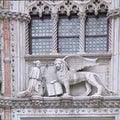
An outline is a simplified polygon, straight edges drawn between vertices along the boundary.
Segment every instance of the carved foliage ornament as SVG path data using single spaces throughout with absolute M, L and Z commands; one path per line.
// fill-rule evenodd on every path
M 78 13 L 76 14 L 80 15 L 86 12 L 86 11 L 93 12 L 94 12 L 95 15 L 97 15 L 99 11 L 105 12 L 103 11 L 109 10 L 110 1 L 104 0 L 88 0 L 84 1 L 70 0 L 69 0 L 53 1 L 55 2 L 51 1 L 44 0 L 46 1 L 40 0 L 38 1 L 34 1 L 30 3 L 26 10 L 27 10 L 27 13 L 33 12 L 31 13 L 35 14 L 39 14 L 39 15 L 41 18 L 44 13 L 46 14 L 55 13 L 65 14 L 69 16 L 72 13 Z

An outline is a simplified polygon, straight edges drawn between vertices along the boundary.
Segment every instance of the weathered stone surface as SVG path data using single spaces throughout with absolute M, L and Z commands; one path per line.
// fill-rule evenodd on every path
M 91 96 L 89 97 L 42 97 L 26 98 L 14 98 L 14 97 L 12 98 L 8 97 L 10 98 L 2 97 L 0 99 L 0 104 L 1 108 L 7 108 L 7 107 L 12 109 L 31 108 L 120 108 L 120 97 L 95 97 Z

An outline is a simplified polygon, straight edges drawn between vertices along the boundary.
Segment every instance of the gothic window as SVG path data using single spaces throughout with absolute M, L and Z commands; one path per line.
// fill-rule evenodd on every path
M 106 12 L 105 10 L 101 8 L 101 9 L 98 14 L 99 15 L 94 15 L 94 13 L 92 13 L 92 10 L 89 10 L 87 13 L 86 28 L 85 37 L 86 35 L 85 48 L 86 52 L 89 53 L 103 53 L 107 52 L 108 48 L 108 21 L 106 16 Z
M 30 53 L 34 55 L 50 54 L 52 49 L 52 23 L 50 15 L 46 10 L 46 13 L 40 18 L 37 14 L 33 14 L 32 12 L 31 16 L 32 20 L 31 18 L 30 29 L 31 27 L 30 32 L 31 37 L 30 48 Z
M 37 12 L 33 7 L 31 14 L 30 33 L 30 54 L 35 55 L 42 55 L 54 53 L 65 54 L 76 54 L 80 52 L 93 53 L 106 53 L 108 50 L 108 26 L 107 13 L 108 7 L 103 4 L 101 4 L 99 0 L 96 0 L 89 4 L 85 8 L 85 12 L 83 9 L 83 14 L 80 10 L 78 6 L 69 0 L 65 1 L 63 1 L 64 4 L 60 6 L 58 5 L 57 11 L 55 13 L 51 13 L 55 10 L 52 10 L 53 8 L 49 6 L 47 8 L 43 3 L 45 2 L 38 2 L 38 4 L 36 4 L 37 8 Z M 39 5 L 39 9 L 38 11 L 38 7 Z
M 72 54 L 79 52 L 79 20 L 77 16 L 72 16 L 72 15 L 69 17 L 65 16 L 61 16 L 59 17 L 58 32 L 58 52 L 62 54 L 67 53 L 74 53 Z

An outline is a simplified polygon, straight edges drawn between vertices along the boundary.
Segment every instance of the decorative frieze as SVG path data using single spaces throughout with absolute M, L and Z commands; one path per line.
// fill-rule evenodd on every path
M 57 120 L 61 119 L 64 120 L 68 119 L 73 120 L 73 119 L 80 120 L 88 120 L 88 116 L 90 119 L 91 120 L 93 119 L 98 120 L 115 120 L 116 116 L 119 115 L 119 110 L 118 108 L 114 109 L 111 108 L 107 109 L 106 108 L 100 109 L 88 108 L 90 109 L 82 108 L 77 109 L 79 108 L 72 109 L 74 108 L 62 109 L 57 108 L 55 109 L 46 109 L 42 108 L 44 109 L 13 109 L 12 112 L 12 120 L 21 120 L 21 118 L 26 120 L 29 119 L 35 120 L 40 119 L 44 120 L 49 119 L 49 120 L 54 119 L 59 119 Z
M 56 109 L 58 108 L 54 109 L 46 109 L 42 108 L 44 109 L 14 109 L 12 110 L 14 117 L 18 115 L 23 115 L 21 116 L 26 115 L 23 117 L 29 117 L 27 116 L 28 114 L 30 118 L 31 115 L 31 118 L 34 114 L 34 118 L 36 114 L 38 118 L 38 113 L 39 115 L 39 117 L 47 117 L 42 115 L 53 115 L 50 117 L 54 117 L 55 114 L 55 117 L 59 117 L 59 115 L 63 115 L 63 116 L 60 116 L 62 117 L 66 117 L 68 116 L 64 116 L 65 115 L 70 115 L 70 117 L 75 116 L 73 117 L 77 116 L 75 117 L 80 117 L 80 115 L 90 115 L 88 116 L 92 115 L 96 115 L 94 114 L 101 115 L 106 115 L 106 114 L 108 115 L 115 114 L 115 115 L 119 113 L 119 109 L 118 108 L 114 109 L 116 108 L 112 109 L 113 108 L 107 109 L 106 108 L 102 109 L 98 110 L 100 109 L 88 108 L 90 109 L 82 108 L 77 109 L 79 108 L 73 109 L 74 108 L 70 109 L 72 108 L 66 109 Z
M 67 17 L 68 16 L 72 13 L 77 13 L 81 14 L 82 12 L 85 13 L 87 9 L 88 10 L 90 9 L 94 11 L 95 15 L 97 15 L 99 10 L 101 10 L 103 8 L 109 10 L 110 1 L 106 0 L 99 0 L 95 2 L 94 0 L 78 1 L 71 0 L 73 1 L 68 0 L 54 1 L 55 2 L 44 0 L 46 1 L 32 1 L 28 6 L 26 9 L 26 11 L 27 13 L 32 12 L 34 12 L 34 14 L 38 12 L 40 17 L 42 17 L 42 14 L 46 12 L 49 13 L 66 13 Z
M 25 109 L 30 108 L 120 108 L 120 98 L 118 97 L 96 97 L 90 96 L 92 97 L 65 97 L 67 98 L 63 97 L 56 97 L 58 98 L 52 97 L 53 98 L 48 97 L 32 98 L 7 98 L 1 97 L 0 100 L 0 104 L 1 108 L 11 107 L 10 108 L 12 109 L 27 108 Z
M 4 18 L 9 19 L 15 20 L 18 21 L 16 20 L 21 21 L 28 21 L 29 23 L 30 19 L 30 18 L 29 14 L 17 12 L 10 11 L 4 10 L 2 11 L 0 11 L 0 19 L 6 19 Z

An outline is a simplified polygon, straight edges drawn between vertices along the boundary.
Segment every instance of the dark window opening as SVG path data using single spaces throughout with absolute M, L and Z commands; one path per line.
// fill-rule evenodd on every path
M 85 38 L 86 36 L 85 45 L 85 49 L 87 53 L 106 53 L 108 50 L 108 21 L 106 15 L 107 14 L 100 14 L 97 16 L 90 14 L 89 14 L 86 21 L 86 27 Z
M 79 24 L 79 20 L 77 16 L 78 15 L 71 15 L 70 17 L 64 16 L 66 15 L 63 15 L 59 16 L 58 32 L 58 52 L 62 54 L 67 54 L 65 53 L 72 54 L 79 52 L 79 28 L 80 30 Z
M 43 15 L 43 17 L 41 18 L 35 15 L 35 16 L 30 17 L 32 18 L 30 25 L 30 41 L 31 39 L 30 44 L 30 53 L 34 55 L 49 54 L 51 53 L 52 47 L 52 23 L 50 15 Z

